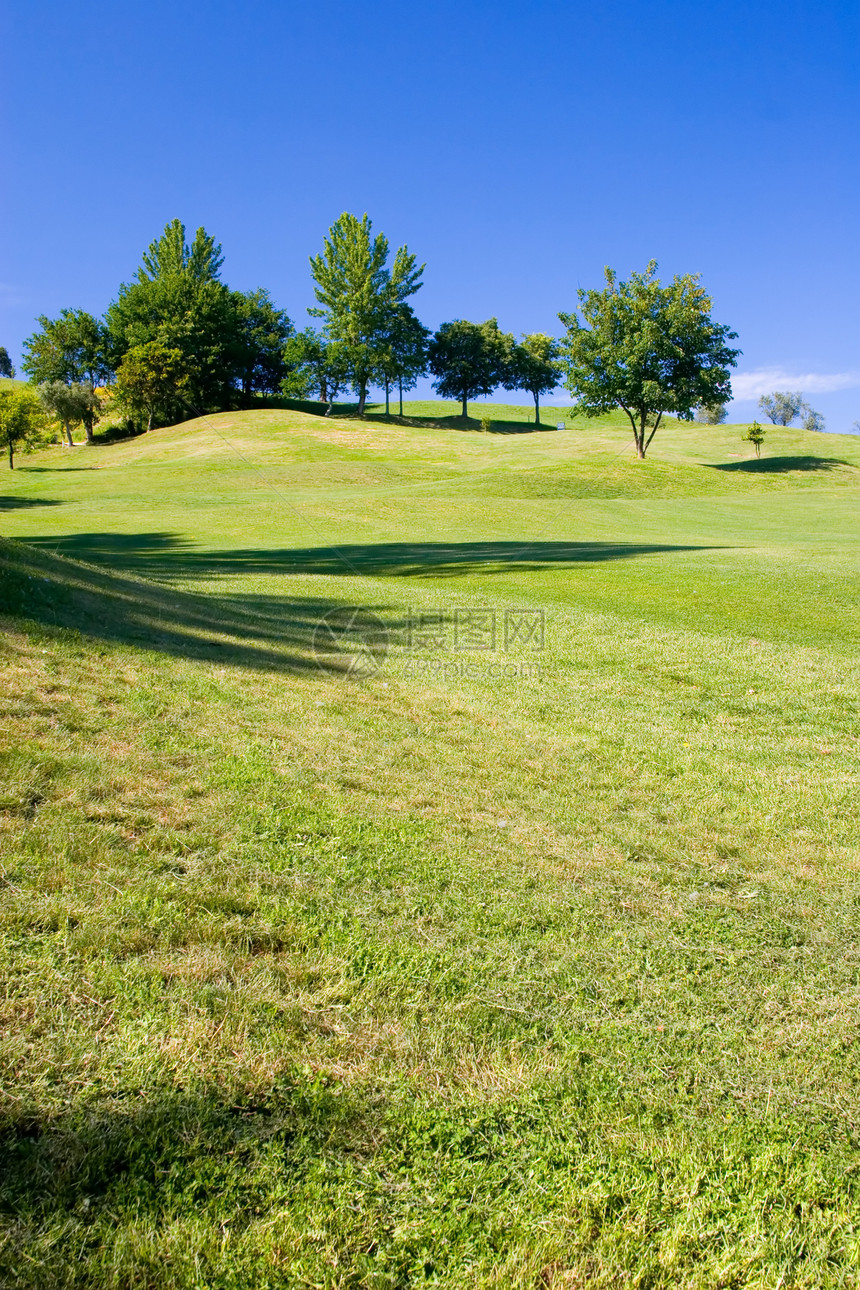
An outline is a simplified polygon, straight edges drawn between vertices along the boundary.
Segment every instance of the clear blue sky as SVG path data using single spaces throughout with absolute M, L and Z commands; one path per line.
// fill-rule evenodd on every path
M 858 139 L 860 135 L 860 5 L 763 0 L 670 3 L 448 0 L 291 3 L 287 0 L 35 0 L 7 8 L 0 27 L 0 108 L 4 124 L 0 224 L 0 340 L 16 360 L 36 314 L 74 305 L 100 313 L 166 222 L 177 215 L 192 229 L 202 223 L 224 244 L 226 280 L 237 289 L 265 285 L 301 326 L 312 298 L 307 261 L 340 211 L 367 212 L 395 245 L 405 242 L 427 263 L 426 285 L 414 302 L 425 323 L 497 315 L 505 330 L 558 330 L 557 311 L 574 307 L 576 286 L 598 284 L 607 262 L 623 275 L 656 257 L 664 274 L 698 271 L 714 297 L 715 316 L 740 332 L 739 392 L 800 384 L 836 431 L 860 418 Z M 736 403 L 736 416 L 752 416 L 750 401 Z

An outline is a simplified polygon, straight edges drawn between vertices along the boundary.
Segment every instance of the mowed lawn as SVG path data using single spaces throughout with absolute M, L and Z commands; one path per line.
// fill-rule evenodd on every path
M 858 667 L 860 567 L 860 439 L 769 427 L 760 463 L 737 428 L 668 424 L 639 464 L 620 420 L 526 433 L 529 409 L 492 408 L 493 433 L 459 427 L 452 407 L 407 405 L 407 424 L 272 410 L 214 416 L 117 444 L 24 456 L 0 484 L 2 1017 L 0 1021 L 0 1285 L 42 1287 L 782 1287 L 860 1286 L 860 875 Z

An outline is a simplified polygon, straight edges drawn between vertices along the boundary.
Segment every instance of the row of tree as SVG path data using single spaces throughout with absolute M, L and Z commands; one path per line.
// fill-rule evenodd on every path
M 284 354 L 292 370 L 283 383 L 284 392 L 302 396 L 315 392 L 323 402 L 331 402 L 344 387 L 358 394 L 358 415 L 363 415 L 370 386 L 383 388 L 387 414 L 392 390 L 397 389 L 402 413 L 402 395 L 429 371 L 438 394 L 461 401 L 463 417 L 468 417 L 468 401 L 501 388 L 529 391 L 534 399 L 537 422 L 541 396 L 557 387 L 563 378 L 560 344 L 545 334 L 524 335 L 520 342 L 500 329 L 495 318 L 479 324 L 460 319 L 445 323 L 433 334 L 421 324 L 407 300 L 421 288 L 423 269 L 405 245 L 397 250 L 389 270 L 389 243 L 383 234 L 373 234 L 370 219 L 345 213 L 332 226 L 321 254 L 310 260 L 317 306 L 309 312 L 323 321 L 320 331 L 309 329 L 291 337 Z
M 358 396 L 358 413 L 363 416 L 370 387 L 384 388 L 387 412 L 394 388 L 402 395 L 430 371 L 442 396 L 460 399 L 466 417 L 469 400 L 498 388 L 530 390 L 539 420 L 539 397 L 557 386 L 562 376 L 559 342 L 546 335 L 524 336 L 520 342 L 500 330 L 495 318 L 481 324 L 457 320 L 443 325 L 434 335 L 419 321 L 408 301 L 422 286 L 423 268 L 406 246 L 399 248 L 389 266 L 389 242 L 383 234 L 374 234 L 370 219 L 344 214 L 331 228 L 322 252 L 310 261 L 317 305 L 310 312 L 322 325 L 297 332 L 287 313 L 276 306 L 267 291 L 234 292 L 221 280 L 222 250 L 203 228 L 189 244 L 184 225 L 175 219 L 148 248 L 132 281 L 123 285 L 102 319 L 80 309 L 64 309 L 56 318 L 38 317 L 38 330 L 24 342 L 23 372 L 46 392 L 46 405 L 71 442 L 70 426 L 82 425 L 89 441 L 104 404 L 96 392 L 109 385 L 114 406 L 141 430 L 188 415 L 251 406 L 258 396 L 282 393 L 298 398 L 317 397 L 328 404 L 347 388 Z
M 250 402 L 256 393 L 277 391 L 287 371 L 283 356 L 284 345 L 295 329 L 286 314 L 275 306 L 267 291 L 235 292 L 219 279 L 223 258 L 215 240 L 201 228 L 189 245 L 182 222 L 176 220 L 150 245 L 132 282 L 122 284 L 115 300 L 101 320 L 80 309 L 64 309 L 57 318 L 38 317 L 39 329 L 24 343 L 23 371 L 39 386 L 62 385 L 75 392 L 66 411 L 70 417 L 80 405 L 85 387 L 90 391 L 90 405 L 83 417 L 74 416 L 91 440 L 100 405 L 92 391 L 110 384 L 118 408 L 141 428 L 188 414 L 188 409 L 219 410 Z
M 803 429 L 812 432 L 824 432 L 825 420 L 822 414 L 812 408 L 804 398 L 802 392 L 792 391 L 776 391 L 771 394 L 761 396 L 757 406 L 772 424 L 787 426 L 799 418 Z M 695 419 L 701 423 L 715 425 L 723 424 L 727 419 L 727 410 L 725 405 L 716 404 L 708 406 L 701 406 L 696 410 Z
M 82 425 L 89 440 L 105 405 L 104 393 L 139 430 L 198 414 L 251 405 L 259 395 L 315 396 L 329 404 L 346 388 L 357 394 L 359 416 L 364 415 L 369 388 L 382 387 L 388 413 L 392 391 L 402 394 L 429 372 L 439 395 L 460 401 L 465 419 L 470 401 L 501 388 L 530 392 L 539 424 L 541 398 L 564 383 L 572 395 L 574 410 L 591 416 L 622 409 L 631 422 L 638 457 L 643 457 L 665 414 L 720 422 L 731 395 L 730 372 L 741 352 L 730 345 L 737 334 L 711 318 L 711 301 L 696 275 L 680 275 L 663 285 L 653 263 L 623 282 L 608 268 L 603 289 L 580 290 L 577 310 L 558 314 L 565 331 L 561 341 L 540 332 L 516 337 L 501 330 L 495 317 L 480 323 L 455 318 L 432 334 L 418 319 L 409 301 L 421 289 L 424 267 L 404 245 L 391 257 L 387 237 L 374 232 L 369 218 L 345 213 L 331 226 L 321 253 L 310 260 L 319 326 L 299 331 L 264 289 L 237 293 L 221 281 L 222 249 L 202 227 L 189 244 L 183 223 L 175 219 L 149 247 L 132 281 L 124 284 L 101 320 L 81 310 L 63 310 L 58 318 L 39 317 L 39 328 L 24 344 L 23 371 L 40 387 L 43 410 L 62 426 L 69 443 L 73 425 Z M 774 403 L 772 420 L 786 412 Z
M 776 391 L 769 395 L 763 395 L 759 400 L 758 407 L 773 424 L 788 426 L 799 418 L 802 426 L 805 430 L 813 432 L 823 432 L 825 425 L 824 417 L 810 406 L 800 391 Z

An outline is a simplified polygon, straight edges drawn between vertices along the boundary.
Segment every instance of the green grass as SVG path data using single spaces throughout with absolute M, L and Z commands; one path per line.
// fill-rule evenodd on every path
M 739 428 L 670 425 L 638 464 L 619 421 L 543 433 L 483 434 L 446 421 L 445 407 L 409 404 L 408 426 L 276 410 L 220 416 L 116 444 L 26 457 L 0 488 L 3 772 L 0 782 L 0 906 L 4 983 L 0 1032 L 0 1285 L 86 1287 L 786 1287 L 858 1286 L 858 906 L 858 440 L 770 428 L 762 463 L 751 462 Z M 466 611 L 545 614 L 545 649 L 416 651 L 418 616 Z M 320 669 L 313 650 L 318 619 L 350 605 L 385 620 L 392 642 L 383 670 L 351 678 L 349 639 Z

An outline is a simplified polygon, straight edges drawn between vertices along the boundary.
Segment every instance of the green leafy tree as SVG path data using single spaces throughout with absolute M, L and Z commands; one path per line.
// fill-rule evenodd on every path
M 643 274 L 634 273 L 628 282 L 619 282 L 613 270 L 606 268 L 604 290 L 579 290 L 579 312 L 559 314 L 567 333 L 562 345 L 567 371 L 567 387 L 574 397 L 576 412 L 594 416 L 621 409 L 632 425 L 637 457 L 643 460 L 665 412 L 690 421 L 697 406 L 728 402 L 731 397 L 730 370 L 741 351 L 727 345 L 737 334 L 711 319 L 712 302 L 695 275 L 676 276 L 666 287 L 656 278 L 657 262 L 651 261 Z
M 420 289 L 424 265 L 416 266 L 416 257 L 404 246 L 399 248 L 389 269 L 389 242 L 383 234 L 373 235 L 371 219 L 365 214 L 361 220 L 349 213 L 343 213 L 329 231 L 322 254 L 309 259 L 318 307 L 310 310 L 311 315 L 323 319 L 327 339 L 341 344 L 350 384 L 359 397 L 358 414 L 364 416 L 368 386 L 380 377 L 386 333 L 392 311 Z
M 134 347 L 127 352 L 117 370 L 115 388 L 115 397 L 118 404 L 139 427 L 145 421 L 145 430 L 150 431 L 155 420 L 168 421 L 182 403 L 188 378 L 182 353 L 177 349 L 171 349 L 159 341 L 151 341 Z
M 709 405 L 701 405 L 696 409 L 695 416 L 695 420 L 701 424 L 716 425 L 722 424 L 726 422 L 728 414 L 726 407 L 721 404 L 713 404 Z
M 130 350 L 153 343 L 180 354 L 182 381 L 173 383 L 174 390 L 182 393 L 171 401 L 159 398 L 153 406 L 157 418 L 190 410 L 198 413 L 235 407 L 237 386 L 243 381 L 243 359 L 247 357 L 247 347 L 233 293 L 218 278 L 222 262 L 221 247 L 201 228 L 189 246 L 181 221 L 173 221 L 148 249 L 134 281 L 123 285 L 106 316 L 116 363 L 120 364 Z
M 221 246 L 202 227 L 197 230 L 193 242 L 188 243 L 184 224 L 177 218 L 166 225 L 160 237 L 154 240 L 144 254 L 136 276 L 139 283 L 159 281 L 179 275 L 199 284 L 219 282 L 224 259 Z
M 104 324 L 85 311 L 65 309 L 55 320 L 44 315 L 38 316 L 39 329 L 25 341 L 22 367 L 29 377 L 38 384 L 61 382 L 69 386 L 88 384 L 92 390 L 110 379 L 112 371 L 108 334 Z M 87 413 L 83 423 L 88 443 L 92 442 L 96 417 Z M 95 413 L 98 401 L 92 405 Z
M 89 381 L 66 384 L 61 380 L 43 382 L 39 387 L 39 397 L 46 413 L 61 425 L 69 447 L 74 447 L 72 428 L 85 425 L 88 443 L 93 441 L 92 428 L 101 416 L 101 405 L 92 385 Z
M 47 425 L 47 419 L 40 398 L 32 388 L 27 386 L 11 386 L 0 389 L 0 440 L 7 448 L 9 468 L 14 469 L 14 451 L 28 450 L 44 441 Z
M 754 421 L 749 427 L 746 434 L 743 436 L 743 440 L 750 443 L 754 446 L 757 460 L 761 454 L 761 447 L 765 438 L 765 432 L 758 422 Z
M 271 394 L 278 390 L 287 373 L 283 348 L 295 329 L 287 314 L 275 306 L 267 289 L 258 289 L 246 293 L 234 292 L 233 297 L 238 323 L 237 361 L 243 401 L 249 406 L 256 393 Z
M 495 317 L 481 323 L 475 323 L 459 319 L 442 325 L 430 341 L 428 354 L 429 368 L 435 378 L 434 387 L 443 397 L 462 400 L 462 418 L 468 419 L 468 400 L 488 395 L 506 380 L 513 343 L 513 336 L 502 332 Z
M 108 339 L 104 324 L 85 311 L 64 309 L 55 320 L 42 315 L 37 318 L 39 329 L 24 342 L 23 369 L 32 380 L 39 384 L 50 381 L 60 381 L 69 384 L 87 381 L 95 388 L 110 378 L 111 372 L 107 343 Z
M 762 396 L 759 400 L 758 406 L 773 424 L 787 426 L 799 416 L 803 410 L 804 404 L 802 393 L 798 391 L 776 391 L 772 394 Z
M 347 364 L 343 344 L 329 341 L 323 335 L 310 327 L 288 339 L 284 349 L 283 356 L 287 374 L 281 384 L 281 391 L 289 397 L 303 399 L 317 393 L 320 401 L 331 405 L 348 380 Z
M 513 345 L 503 385 L 508 390 L 526 390 L 531 393 L 535 403 L 535 424 L 540 425 L 540 397 L 555 390 L 563 378 L 563 365 L 561 361 L 561 347 L 556 339 L 543 333 L 523 334 L 520 344 Z
M 813 409 L 809 404 L 804 401 L 801 411 L 801 424 L 803 429 L 810 432 L 823 433 L 825 429 L 825 419 L 822 414 Z
M 12 364 L 6 347 L 0 346 L 0 377 L 12 379 L 15 375 L 15 369 Z
M 399 415 L 403 416 L 403 391 L 414 387 L 419 377 L 427 371 L 430 333 L 418 319 L 409 305 L 402 303 L 392 309 L 382 341 L 378 377 L 384 389 L 386 417 L 390 414 L 390 391 L 396 385 L 399 391 Z

